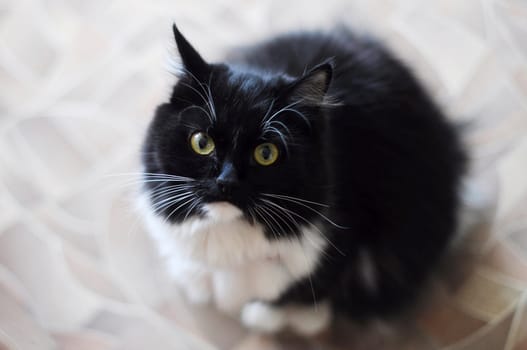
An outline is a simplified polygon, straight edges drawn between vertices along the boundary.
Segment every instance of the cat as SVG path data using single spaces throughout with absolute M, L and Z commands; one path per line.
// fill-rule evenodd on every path
M 146 223 L 168 265 L 171 275 L 192 302 L 212 303 L 224 311 L 238 316 L 247 327 L 264 332 L 275 332 L 288 328 L 306 336 L 327 328 L 336 313 L 360 321 L 397 315 L 414 304 L 454 236 L 458 225 L 460 185 L 466 170 L 466 153 L 457 131 L 432 100 L 408 68 L 376 40 L 344 28 L 327 31 L 289 33 L 231 52 L 224 62 L 211 64 L 205 61 L 174 24 L 173 32 L 183 66 L 168 101 L 158 107 L 146 134 L 142 156 L 144 171 L 140 198 Z

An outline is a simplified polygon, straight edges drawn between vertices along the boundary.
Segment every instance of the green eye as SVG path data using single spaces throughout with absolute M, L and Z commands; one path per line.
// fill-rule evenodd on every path
M 212 139 L 209 135 L 203 132 L 197 132 L 191 135 L 190 144 L 193 151 L 200 155 L 209 155 L 214 151 L 215 147 L 214 141 Z
M 267 166 L 275 163 L 278 158 L 279 154 L 278 148 L 274 144 L 270 143 L 264 143 L 257 146 L 254 151 L 254 158 L 258 164 L 263 166 Z

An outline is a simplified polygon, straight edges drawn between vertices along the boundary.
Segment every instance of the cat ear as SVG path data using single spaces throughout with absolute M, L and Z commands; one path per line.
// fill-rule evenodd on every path
M 290 93 L 290 98 L 294 100 L 301 100 L 303 104 L 314 105 L 319 105 L 323 103 L 330 84 L 333 72 L 333 60 L 328 60 L 316 66 L 295 82 Z
M 181 33 L 178 29 L 175 23 L 173 25 L 173 30 L 174 36 L 177 46 L 184 68 L 197 77 L 204 78 L 206 74 L 209 70 L 209 66 Z

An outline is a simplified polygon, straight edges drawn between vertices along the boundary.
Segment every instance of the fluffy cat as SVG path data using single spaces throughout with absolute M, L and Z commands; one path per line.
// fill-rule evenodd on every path
M 456 230 L 460 184 L 465 168 L 465 154 L 455 130 L 407 68 L 377 42 L 341 28 L 330 32 L 307 32 L 283 35 L 260 44 L 237 50 L 223 63 L 208 64 L 174 26 L 173 30 L 183 67 L 169 100 L 159 106 L 148 130 L 143 148 L 144 186 L 141 197 L 148 226 L 169 266 L 172 275 L 193 302 L 213 302 L 220 309 L 240 316 L 246 326 L 270 333 L 288 327 L 304 334 L 313 334 L 327 326 L 335 312 L 360 320 L 395 315 L 413 303 L 445 251 Z

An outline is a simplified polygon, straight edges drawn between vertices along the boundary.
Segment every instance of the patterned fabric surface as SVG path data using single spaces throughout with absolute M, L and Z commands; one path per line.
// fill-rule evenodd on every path
M 527 53 L 527 2 L 523 0 L 442 0 L 266 1 L 246 0 L 158 1 L 94 0 L 0 0 L 0 349 L 308 349 L 436 349 L 527 350 Z M 140 141 L 155 106 L 166 97 L 173 77 L 168 71 L 167 57 L 174 56 L 170 27 L 173 19 L 208 60 L 220 60 L 225 49 L 287 30 L 303 28 L 328 28 L 339 22 L 381 36 L 400 57 L 410 64 L 454 121 L 467 124 L 465 138 L 473 157 L 471 208 L 481 215 L 464 241 L 457 242 L 423 302 L 411 315 L 391 323 L 379 322 L 366 329 L 340 321 L 333 331 L 305 342 L 286 335 L 275 338 L 247 334 L 236 322 L 209 309 L 186 305 L 165 277 L 158 258 L 133 208 Z

